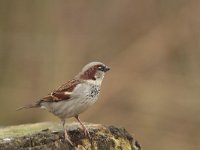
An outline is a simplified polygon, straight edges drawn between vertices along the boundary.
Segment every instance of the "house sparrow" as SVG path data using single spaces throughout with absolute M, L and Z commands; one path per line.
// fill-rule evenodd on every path
M 83 68 L 80 73 L 77 74 L 73 79 L 62 85 L 56 90 L 53 91 L 53 92 L 32 104 L 22 107 L 17 110 L 20 110 L 26 108 L 43 108 L 47 110 L 53 114 L 61 119 L 64 131 L 65 131 L 65 140 L 67 140 L 72 146 L 73 144 L 69 137 L 65 128 L 65 122 L 66 118 L 75 117 L 82 127 L 85 135 L 91 138 L 89 132 L 79 118 L 79 115 L 96 102 L 99 95 L 101 84 L 104 77 L 105 73 L 106 72 L 110 70 L 111 69 L 104 64 L 100 62 L 92 62 L 83 67 Z

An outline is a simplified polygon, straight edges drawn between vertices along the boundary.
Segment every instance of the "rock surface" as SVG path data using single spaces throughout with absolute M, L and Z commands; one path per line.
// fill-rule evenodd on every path
M 61 125 L 54 123 L 35 123 L 37 124 L 32 124 L 13 126 L 0 129 L 0 150 L 16 150 L 20 149 L 35 150 L 58 150 L 62 149 L 69 150 L 141 150 L 140 144 L 123 128 L 119 128 L 112 126 L 106 127 L 102 125 L 98 124 L 92 124 L 86 123 L 86 127 L 88 128 L 92 138 L 91 140 L 84 136 L 83 132 L 80 128 L 78 123 L 71 123 L 66 125 L 69 135 L 71 139 L 75 146 L 74 147 L 64 140 L 64 133 L 62 129 Z

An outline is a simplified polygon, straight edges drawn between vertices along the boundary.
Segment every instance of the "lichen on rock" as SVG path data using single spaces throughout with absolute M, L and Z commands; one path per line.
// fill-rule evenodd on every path
M 113 126 L 107 127 L 97 124 L 86 124 L 87 129 L 88 128 L 92 138 L 91 140 L 84 136 L 82 129 L 80 129 L 79 124 L 75 123 L 67 124 L 67 129 L 71 139 L 75 146 L 71 146 L 68 142 L 64 140 L 64 133 L 60 125 L 55 123 L 36 123 L 38 124 L 33 124 L 14 126 L 0 129 L 0 149 L 19 149 L 50 150 L 48 149 L 56 150 L 60 149 L 71 150 L 125 150 L 140 150 L 141 148 L 137 141 L 123 128 L 118 128 Z

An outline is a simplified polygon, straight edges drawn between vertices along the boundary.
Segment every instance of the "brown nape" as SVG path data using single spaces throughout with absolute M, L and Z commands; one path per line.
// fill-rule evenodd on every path
M 83 73 L 80 77 L 81 79 L 88 80 L 96 80 L 95 76 L 96 72 L 97 71 L 99 66 L 102 66 L 100 65 L 96 65 L 92 67 L 91 67 Z

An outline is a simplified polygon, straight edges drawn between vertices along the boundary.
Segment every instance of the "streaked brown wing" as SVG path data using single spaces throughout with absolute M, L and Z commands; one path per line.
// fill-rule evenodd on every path
M 56 90 L 53 92 L 72 92 L 75 87 L 80 83 L 82 83 L 78 80 L 74 79 L 72 80 L 71 80 L 66 83 L 62 85 Z
M 52 93 L 45 97 L 41 99 L 41 101 L 56 102 L 65 100 L 69 100 L 71 96 L 71 93 L 75 87 L 79 84 L 80 84 L 80 81 L 78 80 L 73 79 L 62 85 L 56 90 L 55 89 Z
M 52 93 L 52 95 L 49 95 L 41 99 L 41 101 L 56 102 L 64 100 L 66 100 L 70 99 L 70 94 L 65 94 L 64 92 L 60 92 L 58 93 Z

